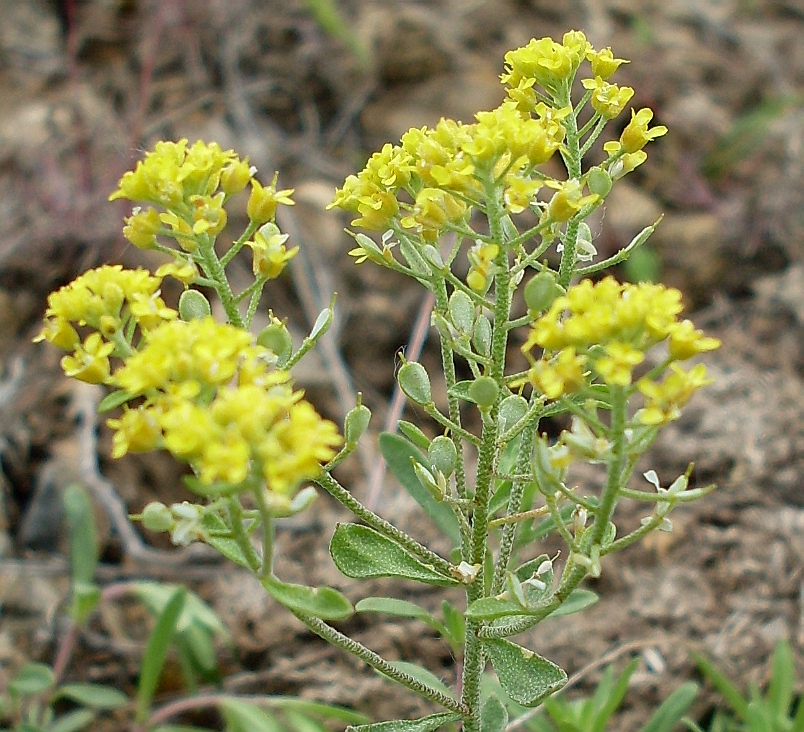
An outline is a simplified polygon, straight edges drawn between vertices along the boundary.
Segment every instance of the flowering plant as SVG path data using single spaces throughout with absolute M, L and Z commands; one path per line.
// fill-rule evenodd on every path
M 598 262 L 588 218 L 603 203 L 613 184 L 646 160 L 645 145 L 666 133 L 648 109 L 634 110 L 618 139 L 603 144 L 604 159 L 590 168 L 583 165 L 609 121 L 621 115 L 634 91 L 608 81 L 623 62 L 608 49 L 594 50 L 581 31 L 572 31 L 560 43 L 546 37 L 505 55 L 506 101 L 467 124 L 442 119 L 435 128 L 413 129 L 372 156 L 361 173 L 348 177 L 331 205 L 354 214 L 354 256 L 412 278 L 434 295 L 432 323 L 440 338 L 441 370 L 437 375 L 405 358 L 396 375 L 401 391 L 438 425 L 433 438 L 408 421 L 380 437 L 380 448 L 393 474 L 432 517 L 453 548 L 443 555 L 427 547 L 363 505 L 332 474 L 368 427 L 371 412 L 360 400 L 344 421 L 343 436 L 295 390 L 290 371 L 328 328 L 333 309 L 323 311 L 307 340 L 295 351 L 285 324 L 275 317 L 258 335 L 249 331 L 266 281 L 279 275 L 296 252 L 274 222 L 278 205 L 292 205 L 292 191 L 260 184 L 247 160 L 212 143 L 162 142 L 122 179 L 113 196 L 145 204 L 127 219 L 123 234 L 139 248 L 159 250 L 170 259 L 154 273 L 109 266 L 90 271 L 51 296 L 41 337 L 68 351 L 62 362 L 67 375 L 112 388 L 101 409 L 123 408 L 113 420 L 115 456 L 163 448 L 193 469 L 187 484 L 196 502 L 148 504 L 139 516 L 148 528 L 169 532 L 175 544 L 204 541 L 258 576 L 267 592 L 313 631 L 441 708 L 422 719 L 361 726 L 366 730 L 425 732 L 459 724 L 470 732 L 503 730 L 509 701 L 535 707 L 566 682 L 559 666 L 509 639 L 545 619 L 580 610 L 595 599 L 580 583 L 600 575 L 606 557 L 657 530 L 671 530 L 670 511 L 711 491 L 687 487 L 691 468 L 664 489 L 653 470 L 644 474 L 652 487 L 630 485 L 639 458 L 708 378 L 703 364 L 684 369 L 682 362 L 720 345 L 682 318 L 681 293 L 661 285 L 586 279 L 626 259 L 655 229 L 651 225 L 615 255 Z M 398 598 L 364 598 L 355 605 L 337 590 L 286 583 L 273 570 L 274 521 L 304 509 L 316 494 L 311 483 L 328 492 L 362 522 L 336 526 L 329 548 L 334 562 L 345 575 L 358 579 L 386 576 L 464 591 L 463 606 L 444 601 L 442 620 Z M 457 657 L 461 677 L 453 690 L 420 666 L 383 658 L 332 626 L 359 611 L 416 617 L 440 632 Z M 221 253 L 217 237 L 226 227 L 229 198 L 251 185 L 247 230 Z M 225 268 L 244 247 L 251 248 L 254 282 L 240 293 L 233 292 Z M 649 506 L 640 524 L 625 531 L 616 525 L 618 501 L 625 496 Z M 570 486 L 568 475 L 577 461 L 601 465 L 600 485 Z M 174 310 L 159 295 L 163 277 L 177 278 L 186 288 Z M 543 420 L 565 415 L 567 428 L 555 440 L 539 432 Z M 228 322 L 217 322 L 200 287 L 215 291 Z M 557 534 L 566 548 L 552 558 L 539 550 L 547 534 Z M 489 661 L 499 682 L 496 691 L 480 688 Z M 543 164 L 560 158 L 568 175 L 555 179 Z M 588 61 L 581 99 L 573 101 L 576 77 Z M 437 401 L 431 384 L 442 378 L 446 399 Z M 559 255 L 556 269 L 547 260 L 551 247 Z M 512 371 L 517 345 L 523 367 Z M 472 378 L 458 379 L 459 366 Z

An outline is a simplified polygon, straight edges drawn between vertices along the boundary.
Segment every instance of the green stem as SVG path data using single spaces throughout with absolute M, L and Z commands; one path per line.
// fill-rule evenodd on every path
M 374 513 L 360 503 L 328 473 L 324 473 L 314 481 L 367 525 L 383 535 L 399 544 L 422 562 L 448 577 L 458 578 L 457 568 L 441 557 L 420 544 L 414 539 Z
M 462 437 L 460 433 L 461 425 L 460 403 L 458 397 L 454 395 L 452 391 L 457 381 L 453 351 L 447 339 L 439 337 L 442 364 L 447 390 L 449 420 L 457 429 L 451 430 L 451 437 L 458 456 L 455 472 L 455 485 L 459 497 L 465 498 L 468 494 L 466 481 L 465 462 L 463 458 Z M 446 282 L 443 278 L 439 277 L 434 281 L 435 309 L 436 313 L 447 314 L 449 309 Z
M 465 705 L 440 691 L 427 685 L 408 674 L 398 669 L 391 663 L 360 643 L 336 630 L 319 619 L 291 609 L 292 613 L 313 632 L 329 643 L 359 658 L 379 672 L 422 696 L 451 711 L 464 716 L 469 715 L 469 710 Z
M 265 490 L 263 484 L 258 484 L 252 492 L 259 510 L 262 533 L 262 552 L 263 556 L 261 568 L 259 574 L 259 578 L 263 579 L 272 575 L 273 571 L 274 535 L 274 523 L 272 515 L 266 499 Z
M 496 595 L 502 592 L 504 582 L 513 551 L 516 533 L 519 527 L 519 522 L 504 522 L 500 541 L 500 545 L 494 571 L 491 594 Z M 532 418 L 520 434 L 519 454 L 516 469 L 517 473 L 524 474 L 530 464 L 532 440 L 539 420 Z M 513 482 L 506 512 L 506 518 L 517 514 L 521 509 L 522 498 L 528 481 L 522 480 L 517 480 Z
M 263 562 L 261 562 L 243 526 L 243 522 L 242 507 L 237 496 L 234 495 L 227 498 L 226 504 L 229 516 L 230 529 L 233 537 L 246 560 L 250 568 L 254 573 L 258 573 L 261 569 Z
M 626 447 L 625 428 L 627 404 L 627 393 L 625 387 L 615 386 L 610 386 L 611 402 L 611 421 L 610 425 L 611 445 L 611 458 L 608 464 L 607 480 L 601 498 L 599 506 L 596 510 L 594 523 L 591 529 L 591 546 L 600 546 L 612 515 L 616 506 L 622 484 L 624 469 L 626 462 Z
M 221 266 L 225 268 L 228 264 L 257 230 L 261 226 L 253 221 L 250 221 L 246 229 L 240 237 L 234 242 L 230 248 L 220 259 Z
M 505 389 L 501 388 L 499 396 L 484 419 L 479 452 L 471 527 L 472 532 L 468 555 L 464 546 L 464 559 L 479 569 L 477 576 L 467 590 L 467 606 L 484 595 L 484 568 L 488 542 L 488 506 L 494 477 L 499 425 L 499 405 Z M 510 271 L 507 243 L 503 239 L 502 223 L 506 214 L 501 206 L 499 192 L 493 183 L 487 183 L 486 192 L 489 226 L 492 240 L 500 242 L 500 253 L 495 260 L 494 311 L 490 357 L 491 361 L 488 375 L 502 388 L 508 336 L 507 324 L 511 305 Z M 485 657 L 479 634 L 484 625 L 477 621 L 467 621 L 462 682 L 462 701 L 473 713 L 465 721 L 464 732 L 480 732 L 480 683 L 485 663 Z
M 208 237 L 203 237 L 204 241 L 199 244 L 199 259 L 205 275 L 213 281 L 213 286 L 220 299 L 229 323 L 241 328 L 245 327 L 244 321 L 237 308 L 236 299 L 226 276 L 225 269 L 217 255 L 214 249 L 214 239 Z

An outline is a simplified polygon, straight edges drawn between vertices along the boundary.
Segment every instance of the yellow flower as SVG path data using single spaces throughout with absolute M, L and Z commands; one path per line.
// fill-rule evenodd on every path
M 483 243 L 479 241 L 467 253 L 470 264 L 470 268 L 466 280 L 468 286 L 474 291 L 483 293 L 488 289 L 496 269 L 494 261 L 500 252 L 499 245 L 492 243 Z
M 106 383 L 110 375 L 110 363 L 108 357 L 114 349 L 113 344 L 104 341 L 99 333 L 92 333 L 87 337 L 82 345 L 78 345 L 73 354 L 63 357 L 61 361 L 62 368 L 67 376 L 92 384 Z
M 193 207 L 193 216 L 194 222 L 192 226 L 193 233 L 197 235 L 206 234 L 214 236 L 225 228 L 227 221 L 227 214 L 223 206 L 225 198 L 225 193 L 221 192 L 213 196 L 203 196 L 195 195 L 190 197 L 190 202 Z
M 587 360 L 585 356 L 577 354 L 574 348 L 570 347 L 560 351 L 557 357 L 550 361 L 542 359 L 533 363 L 528 373 L 531 383 L 543 393 L 548 399 L 556 399 L 562 395 L 576 393 L 585 385 L 584 372 L 584 366 Z
M 263 224 L 273 220 L 278 204 L 289 205 L 295 205 L 291 197 L 295 189 L 276 190 L 276 176 L 270 186 L 264 187 L 260 182 L 253 178 L 251 180 L 252 190 L 247 205 L 247 214 L 252 222 Z
M 607 384 L 612 385 L 627 386 L 631 384 L 633 368 L 644 361 L 645 353 L 628 344 L 614 341 L 603 346 L 603 355 L 594 360 L 594 368 Z
M 513 214 L 517 214 L 527 209 L 534 200 L 536 195 L 542 186 L 541 182 L 537 180 L 528 180 L 515 175 L 508 175 L 506 178 L 506 187 L 503 195 L 503 199 L 506 210 Z
M 33 342 L 40 342 L 45 340 L 65 351 L 73 351 L 79 343 L 80 339 L 77 332 L 66 318 L 60 317 L 54 317 L 45 319 L 45 325 L 42 330 L 33 340 Z
M 386 231 L 399 210 L 399 204 L 393 192 L 379 191 L 369 196 L 361 196 L 358 201 L 357 212 L 361 215 L 352 221 L 351 225 L 371 231 Z
M 417 195 L 411 214 L 401 219 L 400 224 L 407 228 L 413 228 L 419 231 L 427 229 L 437 233 L 444 228 L 447 224 L 460 222 L 466 215 L 466 204 L 443 190 L 436 188 L 423 188 Z
M 627 153 L 634 153 L 641 150 L 649 142 L 667 133 L 667 128 L 661 125 L 649 129 L 648 126 L 653 117 L 653 111 L 648 108 L 644 108 L 636 112 L 632 110 L 632 119 L 621 134 L 619 142 L 609 142 L 604 144 L 604 150 L 611 155 L 622 152 Z
M 256 169 L 249 165 L 248 157 L 241 160 L 234 160 L 222 168 L 220 176 L 220 186 L 222 191 L 228 196 L 238 193 L 245 189 L 252 177 L 256 173 Z
M 163 278 L 170 276 L 187 286 L 193 284 L 196 280 L 198 276 L 198 271 L 196 266 L 193 262 L 179 259 L 162 265 L 155 272 L 156 277 Z
M 140 249 L 154 249 L 157 244 L 157 235 L 161 228 L 159 213 L 152 208 L 142 211 L 139 207 L 135 207 L 131 216 L 125 219 L 125 225 L 123 229 L 124 236 L 136 247 Z
M 613 119 L 619 115 L 633 96 L 634 90 L 629 87 L 620 87 L 606 82 L 598 75 L 593 79 L 585 79 L 581 81 L 585 89 L 592 90 L 591 104 L 594 110 L 605 119 Z
M 669 349 L 670 357 L 675 360 L 686 360 L 700 353 L 716 349 L 721 345 L 718 339 L 704 336 L 702 330 L 696 330 L 693 323 L 687 319 L 673 324 L 670 329 Z
M 637 381 L 637 387 L 646 397 L 646 406 L 637 412 L 636 417 L 641 423 L 648 425 L 663 425 L 680 417 L 680 410 L 689 400 L 696 390 L 714 381 L 706 376 L 706 367 L 702 364 L 696 365 L 687 373 L 676 364 L 670 364 L 671 373 L 660 383 L 644 378 Z
M 138 453 L 147 452 L 157 448 L 161 444 L 162 432 L 155 414 L 151 409 L 140 407 L 134 409 L 126 409 L 120 419 L 111 419 L 107 421 L 108 426 L 115 430 L 113 441 L 112 458 L 119 458 L 128 453 Z
M 298 246 L 288 251 L 284 245 L 290 235 L 281 233 L 276 225 L 270 222 L 261 227 L 254 235 L 254 240 L 246 243 L 253 251 L 252 269 L 255 276 L 271 279 L 277 278 L 285 268 L 287 264 L 299 251 Z
M 630 63 L 630 61 L 614 58 L 611 48 L 608 47 L 599 51 L 591 50 L 587 52 L 586 57 L 589 61 L 591 65 L 593 75 L 606 81 L 618 68 L 622 63 Z
M 548 205 L 547 215 L 550 220 L 559 223 L 567 221 L 580 211 L 584 206 L 594 203 L 599 200 L 600 196 L 596 194 L 583 195 L 584 183 L 576 179 L 571 179 L 564 182 L 548 180 L 544 183 L 548 186 L 557 190 Z

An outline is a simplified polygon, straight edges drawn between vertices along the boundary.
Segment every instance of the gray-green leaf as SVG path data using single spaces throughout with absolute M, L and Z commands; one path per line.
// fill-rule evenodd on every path
M 484 642 L 484 646 L 503 689 L 513 701 L 527 707 L 535 707 L 545 698 L 563 687 L 567 681 L 567 675 L 559 666 L 531 651 L 504 639 L 492 639 Z
M 442 574 L 412 556 L 401 546 L 368 527 L 354 524 L 339 524 L 336 528 L 330 544 L 330 553 L 338 569 L 346 576 L 356 579 L 364 579 L 386 576 L 402 578 L 440 586 L 454 586 L 459 584 L 457 580 Z
M 269 577 L 262 580 L 263 586 L 279 603 L 293 610 L 325 620 L 342 620 L 349 617 L 354 613 L 354 609 L 348 599 L 335 589 L 327 587 L 314 588 L 302 585 L 284 583 L 274 578 Z
M 399 720 L 347 727 L 347 732 L 434 732 L 446 725 L 460 720 L 460 715 L 452 713 L 441 713 L 430 715 L 413 721 Z

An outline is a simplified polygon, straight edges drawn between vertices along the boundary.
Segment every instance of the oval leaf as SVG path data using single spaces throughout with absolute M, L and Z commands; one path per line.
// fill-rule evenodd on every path
M 78 709 L 67 713 L 59 717 L 47 727 L 47 732 L 77 732 L 80 730 L 85 730 L 95 720 L 96 712 L 89 709 Z
M 117 689 L 105 685 L 88 683 L 72 683 L 60 686 L 57 690 L 56 697 L 67 698 L 84 706 L 95 709 L 116 709 L 125 706 L 128 702 L 128 697 Z
M 471 604 L 466 612 L 467 619 L 476 620 L 493 620 L 505 617 L 518 616 L 523 616 L 535 614 L 538 608 L 534 608 L 529 611 L 516 601 L 507 599 L 502 599 L 495 597 L 487 597 L 478 599 Z
M 391 473 L 432 519 L 443 533 L 452 541 L 454 546 L 460 546 L 460 526 L 454 512 L 448 505 L 437 501 L 418 479 L 411 463 L 411 458 L 428 469 L 429 463 L 420 452 L 401 436 L 391 433 L 382 433 L 379 437 L 379 448 Z
M 573 614 L 581 611 L 597 602 L 599 598 L 593 591 L 582 589 L 574 589 L 565 601 L 547 617 L 552 618 Z
M 430 625 L 438 624 L 438 622 L 432 615 L 422 608 L 411 602 L 394 598 L 382 597 L 369 597 L 358 602 L 355 606 L 356 612 L 369 612 L 378 613 L 421 620 Z
M 225 721 L 227 732 L 275 732 L 282 729 L 282 725 L 278 721 L 275 716 L 259 707 L 258 705 L 237 699 L 229 699 L 223 698 L 220 703 L 220 711 Z
M 508 722 L 508 713 L 506 708 L 496 695 L 493 694 L 488 697 L 483 705 L 481 712 L 481 732 L 504 732 L 506 726 Z
M 349 578 L 363 579 L 387 576 L 408 579 L 428 584 L 444 586 L 455 586 L 459 584 L 456 580 L 441 574 L 413 557 L 401 546 L 368 527 L 354 524 L 339 524 L 334 532 L 330 545 L 330 553 L 338 569 Z
M 354 613 L 354 609 L 348 599 L 337 590 L 327 587 L 315 588 L 302 585 L 284 583 L 274 578 L 262 579 L 262 584 L 272 597 L 284 606 L 302 613 L 326 620 L 342 620 L 349 617 Z
M 512 700 L 526 707 L 535 707 L 545 698 L 563 687 L 567 681 L 567 675 L 559 666 L 531 651 L 504 639 L 495 639 L 484 642 L 484 646 L 496 673 L 501 686 Z
M 8 686 L 9 691 L 21 697 L 36 695 L 45 691 L 55 682 L 55 677 L 53 672 L 50 667 L 44 664 L 36 662 L 30 662 L 22 666 L 9 683 Z
M 413 721 L 399 720 L 347 727 L 347 732 L 434 732 L 445 725 L 461 720 L 460 715 L 453 713 L 441 713 L 430 715 Z

